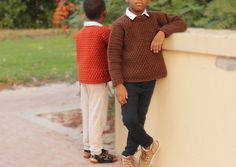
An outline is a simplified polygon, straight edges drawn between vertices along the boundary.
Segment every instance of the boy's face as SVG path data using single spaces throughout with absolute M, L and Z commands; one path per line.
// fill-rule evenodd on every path
M 146 8 L 149 2 L 149 0 L 126 0 L 126 2 L 128 2 L 130 7 L 135 13 L 139 13 L 143 12 Z

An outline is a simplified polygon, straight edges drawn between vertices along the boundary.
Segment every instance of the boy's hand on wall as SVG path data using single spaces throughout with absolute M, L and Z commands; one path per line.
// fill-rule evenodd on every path
M 165 37 L 165 33 L 163 31 L 159 31 L 154 38 L 151 44 L 151 51 L 154 53 L 159 53 L 157 52 L 161 51 Z
M 116 96 L 118 100 L 118 102 L 122 105 L 126 104 L 128 99 L 128 94 L 127 90 L 123 84 L 120 84 L 115 87 L 116 92 Z

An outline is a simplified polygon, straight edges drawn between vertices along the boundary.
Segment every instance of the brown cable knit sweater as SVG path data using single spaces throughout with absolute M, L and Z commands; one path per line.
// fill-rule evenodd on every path
M 162 53 L 162 51 L 156 54 L 154 54 L 150 49 L 151 43 L 158 31 L 163 31 L 167 37 L 175 32 L 181 32 L 186 30 L 186 25 L 183 20 L 176 16 L 170 16 L 166 14 L 162 13 L 154 12 L 148 12 L 149 17 L 144 15 L 136 17 L 133 21 L 125 15 L 119 18 L 113 23 L 110 38 L 108 49 L 109 69 L 113 84 L 114 87 L 124 82 L 140 82 L 154 80 L 167 76 L 167 72 Z

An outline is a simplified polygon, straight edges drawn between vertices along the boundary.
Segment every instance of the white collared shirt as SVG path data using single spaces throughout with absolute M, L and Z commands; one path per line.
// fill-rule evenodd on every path
M 95 21 L 84 21 L 84 26 L 97 26 L 102 27 L 103 25 Z
M 130 8 L 127 8 L 126 11 L 126 16 L 127 16 L 132 20 L 133 20 L 138 16 L 136 15 L 132 12 L 128 9 Z M 148 15 L 146 8 L 142 14 L 143 15 L 145 15 L 149 17 L 149 13 Z

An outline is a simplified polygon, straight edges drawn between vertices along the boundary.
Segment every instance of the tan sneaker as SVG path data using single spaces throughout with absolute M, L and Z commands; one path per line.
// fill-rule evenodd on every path
M 151 162 L 154 157 L 154 156 L 158 151 L 160 147 L 160 145 L 158 141 L 153 141 L 152 145 L 149 147 L 152 147 L 148 150 L 145 150 L 143 147 L 141 150 L 141 154 L 139 160 L 139 167 L 147 167 L 149 166 Z
M 135 161 L 134 156 L 122 156 L 122 163 L 123 167 L 136 167 L 136 165 Z

